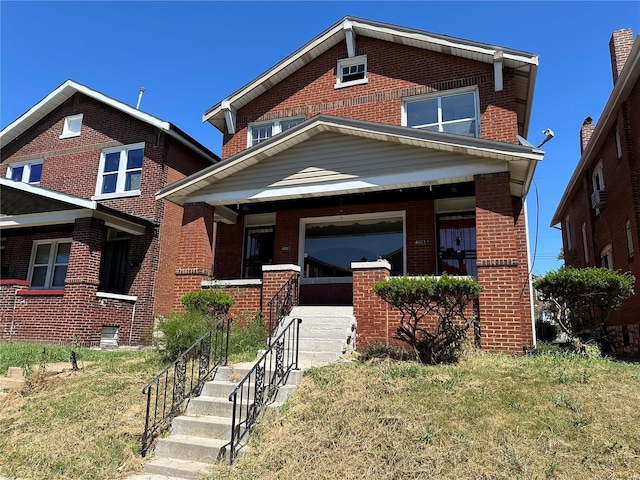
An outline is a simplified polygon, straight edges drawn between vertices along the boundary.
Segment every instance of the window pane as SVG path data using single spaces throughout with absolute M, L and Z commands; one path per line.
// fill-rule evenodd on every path
M 24 166 L 19 166 L 21 167 L 16 167 L 12 168 L 11 175 L 11 179 L 13 180 L 22 181 L 23 172 L 24 170 Z
M 127 165 L 127 169 L 142 168 L 143 158 L 143 149 L 137 149 L 135 150 L 130 150 L 128 153 Z
M 116 191 L 117 178 L 117 174 L 111 174 L 109 175 L 104 175 L 103 180 L 102 192 L 100 192 L 104 194 L 107 193 L 112 193 Z
M 474 93 L 468 93 L 466 94 L 442 97 L 441 101 L 443 121 L 447 121 L 466 118 L 475 118 L 474 97 Z
M 140 189 L 141 177 L 141 171 L 135 171 L 133 172 L 127 172 L 126 175 L 125 187 L 125 191 L 138 190 Z
M 431 124 L 437 123 L 438 119 L 438 104 L 437 99 L 431 99 L 422 101 L 410 102 L 406 104 L 407 126 L 413 127 L 417 126 L 419 127 Z
M 31 284 L 32 287 L 44 287 L 45 283 L 47 268 L 46 266 L 40 266 L 35 268 L 34 266 L 32 275 Z
M 260 143 L 261 142 L 272 136 L 272 124 L 261 126 L 252 126 L 252 144 Z
M 30 173 L 28 181 L 30 183 L 35 183 L 40 182 L 41 175 L 43 164 L 41 163 L 37 163 L 39 164 L 34 164 L 30 165 Z
M 302 117 L 297 119 L 281 121 L 281 131 L 285 131 L 302 122 L 303 121 Z
M 120 156 L 120 152 L 115 152 L 106 154 L 104 172 L 117 172 L 119 167 Z
M 36 247 L 35 265 L 48 264 L 51 244 L 41 244 Z
M 56 255 L 55 264 L 68 264 L 69 260 L 70 253 L 71 243 L 66 242 L 58 244 L 58 247 Z
M 51 287 L 64 287 L 64 281 L 66 276 L 67 270 L 67 265 L 63 265 L 54 267 L 54 272 Z
M 459 134 L 470 136 L 475 136 L 475 120 L 471 120 L 469 121 L 459 122 L 444 124 L 443 129 L 444 132 Z

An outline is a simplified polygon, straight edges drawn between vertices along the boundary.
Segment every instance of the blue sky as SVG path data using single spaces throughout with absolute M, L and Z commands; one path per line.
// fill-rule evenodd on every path
M 612 31 L 631 27 L 636 35 L 640 32 L 640 4 L 636 2 L 464 2 L 460 1 L 440 2 L 204 2 L 18 2 L 0 1 L 0 128 L 4 128 L 67 79 L 72 79 L 135 107 L 141 85 L 146 89 L 140 109 L 171 122 L 219 154 L 221 149 L 221 135 L 212 125 L 200 123 L 203 112 L 348 14 L 356 16 L 531 52 L 539 55 L 539 67 L 528 139 L 535 145 L 543 140 L 542 129 L 551 128 L 556 137 L 542 148 L 547 152 L 534 177 L 534 184 L 528 196 L 531 249 L 537 244 L 533 274 L 541 274 L 562 265 L 556 259 L 561 247 L 561 233 L 548 225 L 579 157 L 579 128 L 587 115 L 597 121 L 611 91 L 612 81 L 608 44 Z

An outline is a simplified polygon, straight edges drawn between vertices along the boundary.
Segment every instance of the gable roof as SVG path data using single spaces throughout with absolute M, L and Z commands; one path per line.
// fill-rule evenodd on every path
M 471 181 L 475 174 L 509 170 L 512 174 L 512 195 L 526 196 L 537 162 L 543 158 L 544 152 L 536 148 L 452 134 L 325 115 L 317 115 L 286 131 L 162 189 L 155 196 L 181 204 L 192 201 L 201 201 L 217 205 L 267 201 L 275 199 L 310 197 L 335 194 L 339 190 L 344 193 L 351 193 L 445 183 L 461 178 Z M 337 140 L 348 137 L 366 140 L 373 150 L 364 150 L 362 145 L 342 151 Z M 382 157 L 378 172 L 365 159 L 363 163 L 359 153 L 377 151 Z M 256 188 L 242 190 L 234 180 L 246 175 L 250 166 Z M 311 158 L 324 166 L 316 168 L 325 178 L 307 178 L 295 184 L 302 176 L 313 177 L 315 173 L 303 172 L 305 167 L 310 167 Z M 311 149 L 281 163 L 274 160 L 289 155 L 296 149 L 307 145 Z M 340 174 L 334 175 L 326 167 L 332 158 L 334 163 L 342 166 Z M 402 154 L 406 160 L 402 173 L 390 159 L 399 158 Z M 324 133 L 335 136 L 328 141 L 313 141 Z M 448 159 L 453 159 L 464 173 L 452 172 L 453 165 Z M 297 172 L 290 170 L 295 163 L 304 169 Z M 362 162 L 346 174 L 350 163 Z M 337 161 L 336 152 L 340 152 L 343 156 Z M 282 181 L 277 181 L 277 175 L 282 175 Z
M 572 195 L 584 174 L 598 154 L 604 141 L 616 122 L 618 109 L 623 102 L 628 98 L 632 90 L 640 79 L 640 36 L 637 36 L 628 57 L 594 130 L 588 143 L 582 154 L 565 190 L 551 221 L 551 227 L 561 222 Z
M 152 225 L 151 222 L 119 212 L 94 201 L 14 180 L 7 178 L 0 177 L 0 187 L 2 187 L 0 198 L 0 229 L 19 228 L 72 223 L 78 218 L 93 217 L 104 220 L 107 226 L 136 235 L 144 234 L 146 225 Z
M 503 65 L 515 69 L 515 82 L 516 108 L 520 135 L 527 137 L 538 61 L 538 56 L 531 53 L 430 32 L 354 17 L 346 16 L 284 59 L 203 113 L 203 122 L 207 121 L 224 133 L 225 109 L 238 110 L 335 45 L 345 40 L 347 29 L 359 36 L 364 36 L 470 59 L 481 62 L 493 64 L 496 57 L 502 55 Z
M 9 143 L 18 137 L 71 97 L 78 92 L 105 104 L 139 120 L 163 131 L 212 163 L 220 161 L 219 157 L 194 139 L 169 122 L 160 119 L 76 82 L 72 80 L 67 80 L 17 119 L 0 131 L 0 148 L 4 148 Z

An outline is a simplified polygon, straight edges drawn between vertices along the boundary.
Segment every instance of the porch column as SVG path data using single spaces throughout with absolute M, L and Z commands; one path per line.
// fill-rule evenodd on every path
M 300 266 L 292 264 L 282 264 L 280 265 L 263 265 L 262 270 L 263 274 L 262 285 L 261 310 L 268 316 L 268 303 L 280 289 L 295 273 L 299 274 L 301 270 Z
M 478 280 L 483 288 L 479 298 L 480 308 L 481 345 L 483 349 L 517 353 L 522 353 L 523 349 L 532 347 L 532 330 L 530 310 L 524 307 L 530 302 L 528 283 L 528 273 L 525 236 L 522 203 L 520 199 L 511 196 L 509 172 L 480 175 L 475 176 L 477 252 Z
M 181 309 L 180 297 L 190 291 L 201 289 L 201 281 L 209 279 L 212 275 L 212 269 L 214 253 L 215 231 L 215 225 L 214 218 L 215 208 L 205 203 L 191 203 L 184 205 L 182 225 L 180 232 L 180 241 L 175 272 L 176 278 L 174 294 L 174 308 Z
M 372 262 L 353 262 L 351 266 L 353 277 L 353 311 L 357 322 L 356 337 L 356 344 L 359 350 L 370 346 L 381 345 L 388 346 L 397 325 L 396 316 L 390 310 L 389 305 L 376 295 L 373 289 L 373 284 L 380 280 L 389 279 L 391 267 L 387 260 L 380 260 Z
M 96 295 L 99 284 L 102 252 L 106 230 L 104 226 L 104 221 L 93 218 L 79 218 L 75 221 L 65 283 L 64 302 L 66 307 L 63 314 L 67 325 L 64 334 L 69 342 L 77 335 L 82 343 L 88 343 L 99 339 L 101 327 L 97 324 L 101 319 L 96 309 Z

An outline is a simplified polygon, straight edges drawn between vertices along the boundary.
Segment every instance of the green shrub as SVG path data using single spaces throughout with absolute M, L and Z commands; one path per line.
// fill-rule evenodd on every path
M 162 319 L 158 325 L 158 329 L 164 334 L 159 341 L 165 356 L 169 360 L 174 360 L 179 356 L 199 338 L 207 332 L 213 324 L 212 320 L 200 311 L 189 310 L 179 313 L 174 313 Z
M 254 360 L 260 350 L 265 348 L 267 335 L 264 323 L 264 319 L 259 313 L 254 315 L 250 312 L 243 312 L 234 319 L 231 325 L 229 337 L 229 361 L 232 363 Z M 246 320 L 241 317 L 254 317 Z
M 466 307 L 480 295 L 481 287 L 475 279 L 467 277 L 450 277 L 446 273 L 439 277 L 394 277 L 377 282 L 373 286 L 375 293 L 402 313 L 401 323 L 397 328 L 397 337 L 412 346 L 418 361 L 429 364 L 454 363 L 458 361 L 466 333 L 474 319 L 472 315 L 468 318 Z M 425 324 L 428 317 L 435 320 L 435 329 L 431 329 Z
M 611 313 L 619 309 L 623 301 L 633 295 L 634 276 L 629 273 L 619 273 L 606 268 L 593 267 L 583 268 L 563 267 L 534 279 L 534 285 L 541 300 L 547 302 L 551 311 L 555 314 L 558 325 L 572 340 L 577 351 L 588 353 L 584 342 L 596 342 L 602 347 L 610 347 L 604 326 Z M 597 351 L 591 348 L 591 352 Z
M 215 316 L 213 317 L 226 315 L 231 307 L 234 303 L 234 298 L 228 294 L 216 289 L 208 289 L 204 290 L 198 290 L 190 292 L 182 296 L 180 300 L 187 312 L 199 312 L 206 315 Z

